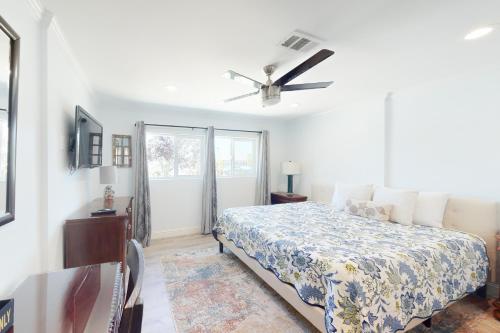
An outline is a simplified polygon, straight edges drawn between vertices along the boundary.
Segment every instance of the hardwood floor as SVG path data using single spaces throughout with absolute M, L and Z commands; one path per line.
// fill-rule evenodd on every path
M 153 241 L 151 246 L 145 249 L 145 257 L 146 265 L 142 293 L 142 297 L 144 301 L 144 312 L 142 332 L 147 333 L 164 333 L 177 332 L 174 320 L 172 315 L 163 274 L 162 269 L 161 260 L 165 252 L 173 249 L 192 248 L 205 248 L 211 244 L 216 245 L 216 242 L 212 236 L 193 235 L 193 236 L 178 237 Z M 491 308 L 486 310 L 487 306 L 484 310 L 485 315 L 479 323 L 474 323 L 474 333 L 482 333 L 499 332 L 499 323 L 493 317 Z M 431 332 L 431 330 L 425 330 L 425 333 Z M 458 332 L 465 332 L 462 329 Z
M 165 333 L 176 332 L 175 324 L 171 313 L 171 309 L 165 287 L 161 264 L 161 258 L 165 250 L 190 247 L 205 247 L 211 244 L 216 244 L 215 240 L 212 236 L 195 235 L 191 236 L 179 237 L 159 240 L 153 240 L 151 246 L 145 249 L 145 259 L 146 263 L 144 280 L 143 283 L 142 296 L 144 303 L 144 309 L 142 333 Z

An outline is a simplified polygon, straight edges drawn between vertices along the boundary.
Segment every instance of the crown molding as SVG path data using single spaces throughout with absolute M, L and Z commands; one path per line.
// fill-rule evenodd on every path
M 33 17 L 38 21 L 42 19 L 45 9 L 41 2 L 38 0 L 27 0 L 27 4 Z
M 57 38 L 57 40 L 69 59 L 72 66 L 76 74 L 83 83 L 87 89 L 90 95 L 94 94 L 93 88 L 87 76 L 83 70 L 69 43 L 67 41 L 59 25 L 56 17 L 51 16 L 50 24 L 48 28 L 52 31 Z
M 45 8 L 43 4 L 38 0 L 27 0 L 26 2 L 32 15 L 36 21 L 40 22 L 42 30 L 47 32 L 50 30 L 54 33 L 60 45 L 66 54 L 70 61 L 76 74 L 80 79 L 88 90 L 89 94 L 93 95 L 94 93 L 93 89 L 87 77 L 65 37 L 53 13 Z
M 61 27 L 57 21 L 57 18 L 53 16 L 50 22 L 50 26 L 48 27 L 54 34 L 57 38 L 58 41 L 65 53 L 74 69 L 75 73 L 85 86 L 90 95 L 94 94 L 93 88 L 87 76 L 83 70 L 81 65 L 74 53 L 64 34 L 61 29 Z

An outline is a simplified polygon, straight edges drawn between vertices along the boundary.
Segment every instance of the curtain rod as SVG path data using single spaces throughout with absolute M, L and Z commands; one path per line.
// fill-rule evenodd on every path
M 158 124 L 146 123 L 143 125 L 147 126 L 164 127 L 182 128 L 195 129 L 203 129 L 205 130 L 209 129 L 207 127 L 187 126 L 176 125 L 162 124 Z M 232 129 L 218 128 L 214 128 L 214 130 L 225 131 L 238 132 L 257 133 L 261 134 L 263 132 L 261 131 L 244 130 Z

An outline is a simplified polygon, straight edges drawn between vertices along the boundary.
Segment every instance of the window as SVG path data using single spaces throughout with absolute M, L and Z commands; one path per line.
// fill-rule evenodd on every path
M 215 137 L 214 143 L 215 145 L 216 169 L 216 176 L 232 176 L 232 141 L 230 137 Z
M 176 137 L 175 144 L 176 142 L 176 152 L 177 170 L 177 174 L 181 176 L 193 176 L 201 174 L 201 138 L 191 137 Z
M 201 177 L 203 173 L 203 166 L 202 162 L 205 155 L 204 147 L 206 134 L 204 130 L 198 131 L 175 129 L 164 130 L 150 129 L 146 134 L 146 140 L 149 176 L 152 179 L 165 179 L 179 177 Z M 256 156 L 258 136 L 240 135 L 231 133 L 227 135 L 215 135 L 215 142 L 216 172 L 217 177 L 251 177 L 256 175 Z
M 256 148 L 257 142 L 256 138 L 243 137 L 215 136 L 215 143 L 216 169 L 216 176 L 255 176 L 256 172 Z
M 191 135 L 175 133 L 147 133 L 146 138 L 149 177 L 157 179 L 186 176 L 201 176 L 202 144 L 204 140 L 204 136 L 200 135 Z

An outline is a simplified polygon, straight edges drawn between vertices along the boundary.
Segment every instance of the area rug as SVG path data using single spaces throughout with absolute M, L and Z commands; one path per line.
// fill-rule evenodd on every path
M 313 326 L 228 250 L 219 255 L 217 245 L 204 248 L 189 248 L 166 252 L 162 258 L 162 268 L 173 315 L 178 332 L 186 333 L 205 332 L 318 332 Z M 448 332 L 463 333 L 481 333 L 500 332 L 500 323 L 493 319 L 487 301 L 470 295 L 433 318 L 432 330 L 420 325 L 409 332 L 413 333 Z

